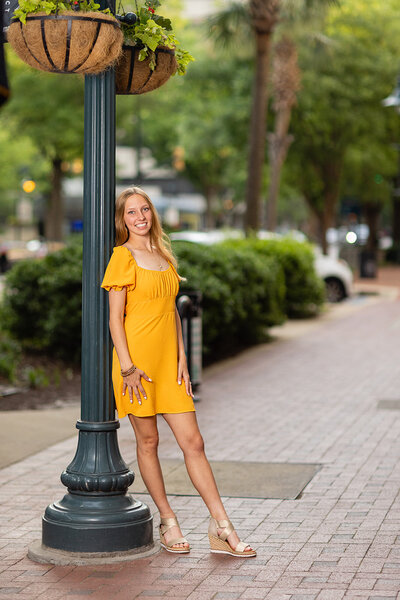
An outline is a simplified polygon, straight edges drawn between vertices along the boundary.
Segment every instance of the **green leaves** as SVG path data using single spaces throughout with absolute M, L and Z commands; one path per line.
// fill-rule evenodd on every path
M 190 53 L 185 50 L 178 48 L 175 51 L 175 55 L 177 60 L 178 66 L 178 74 L 180 75 L 184 75 L 186 71 L 186 68 L 189 63 L 194 60 L 194 58 Z
M 99 11 L 101 5 L 93 0 L 78 0 L 78 5 L 74 5 L 72 0 L 65 2 L 57 0 L 53 1 L 45 0 L 20 0 L 18 8 L 14 12 L 14 17 L 18 18 L 23 24 L 26 24 L 26 17 L 30 14 L 40 13 L 43 12 L 48 15 L 51 14 L 56 14 L 63 11 L 75 9 L 79 5 L 79 10 L 83 12 L 101 12 L 107 14 L 111 14 L 109 9 Z
M 153 19 L 148 19 L 146 23 L 141 24 L 135 28 L 135 38 L 141 41 L 144 46 L 153 51 L 163 42 L 166 41 L 166 37 L 164 33 L 163 28 L 158 26 Z
M 59 5 L 54 2 L 43 0 L 20 0 L 19 7 L 15 10 L 14 15 L 16 17 L 23 23 L 26 24 L 26 16 L 31 13 L 44 12 L 47 14 L 55 13 Z
M 129 45 L 137 46 L 141 49 L 139 53 L 139 60 L 142 61 L 150 58 L 149 66 L 153 71 L 156 67 L 156 57 L 155 52 L 158 46 L 162 45 L 175 50 L 179 46 L 179 42 L 173 33 L 171 20 L 160 15 L 155 14 L 155 10 L 162 4 L 158 1 L 146 0 L 143 6 L 137 8 L 137 15 L 138 19 L 134 25 L 121 24 L 125 43 Z M 194 59 L 188 51 L 181 49 L 175 53 L 178 66 L 178 73 L 181 75 L 185 74 L 187 65 Z

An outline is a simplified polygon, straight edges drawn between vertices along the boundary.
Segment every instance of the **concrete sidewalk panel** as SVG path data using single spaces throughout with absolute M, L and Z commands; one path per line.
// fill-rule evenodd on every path
M 221 496 L 225 497 L 275 499 L 296 499 L 320 468 L 320 464 L 292 463 L 246 462 L 232 461 L 210 461 L 211 465 Z M 167 493 L 179 496 L 189 496 L 198 495 L 190 480 L 183 460 L 167 459 L 161 459 L 161 462 Z M 129 467 L 135 472 L 135 481 L 131 488 L 132 493 L 148 493 L 139 472 L 137 461 Z
M 4 468 L 69 437 L 76 435 L 75 423 L 79 419 L 80 407 L 77 405 L 72 407 L 55 409 L 36 410 L 4 411 L 0 413 L 1 436 L 0 453 L 0 468 Z

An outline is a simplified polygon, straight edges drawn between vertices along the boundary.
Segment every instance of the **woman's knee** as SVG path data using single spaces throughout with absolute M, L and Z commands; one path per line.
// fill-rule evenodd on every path
M 157 453 L 158 443 L 159 445 L 159 439 L 158 432 L 141 436 L 137 436 L 137 447 L 139 452 L 146 454 L 152 454 Z
M 185 454 L 200 454 L 204 453 L 204 441 L 202 435 L 199 433 L 186 439 L 183 445 L 182 449 Z

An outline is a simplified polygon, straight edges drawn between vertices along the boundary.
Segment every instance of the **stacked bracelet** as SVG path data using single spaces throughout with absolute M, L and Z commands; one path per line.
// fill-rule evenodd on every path
M 128 368 L 128 369 L 124 371 L 121 368 L 121 373 L 122 377 L 125 377 L 131 374 L 136 370 L 136 366 L 132 364 L 132 366 Z

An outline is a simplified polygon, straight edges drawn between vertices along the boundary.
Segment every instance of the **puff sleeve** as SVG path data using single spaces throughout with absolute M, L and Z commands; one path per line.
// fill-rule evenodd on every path
M 136 270 L 134 258 L 126 247 L 122 246 L 117 246 L 114 249 L 106 270 L 101 287 L 109 291 L 112 289 L 120 291 L 125 287 L 129 292 L 135 288 L 136 280 Z

